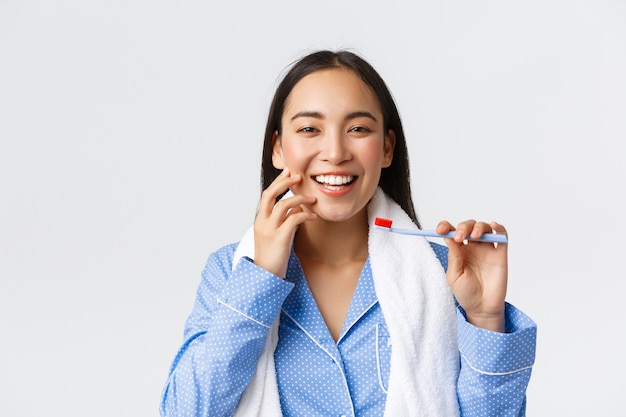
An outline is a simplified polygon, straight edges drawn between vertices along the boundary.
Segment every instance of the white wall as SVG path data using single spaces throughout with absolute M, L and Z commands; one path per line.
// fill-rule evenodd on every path
M 258 197 L 260 148 L 267 109 L 280 72 L 293 60 L 312 49 L 350 47 L 361 53 L 383 74 L 397 100 L 409 139 L 416 206 L 424 227 L 431 227 L 444 217 L 455 222 L 469 217 L 503 222 L 509 228 L 511 266 L 509 299 L 539 322 L 538 356 L 528 394 L 528 416 L 616 416 L 626 414 L 621 376 L 625 373 L 622 296 L 625 290 L 623 261 L 626 105 L 626 3 L 617 0 L 469 1 L 343 1 L 294 2 L 142 1 L 1 1 L 0 9 L 0 416 L 156 416 L 160 394 L 172 359 L 182 339 L 183 322 L 190 311 L 204 260 L 213 249 L 237 239 L 253 218 Z

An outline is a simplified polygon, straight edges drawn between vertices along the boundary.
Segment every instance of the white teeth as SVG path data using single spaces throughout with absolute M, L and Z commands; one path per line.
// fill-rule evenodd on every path
M 354 177 L 352 176 L 345 176 L 325 175 L 319 175 L 315 176 L 315 180 L 321 184 L 336 185 L 344 185 L 353 181 Z

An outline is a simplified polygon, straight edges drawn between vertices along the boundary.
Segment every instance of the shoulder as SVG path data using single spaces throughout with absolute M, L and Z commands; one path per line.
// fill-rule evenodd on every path
M 448 250 L 447 246 L 436 243 L 429 241 L 429 243 L 434 252 L 442 266 L 444 270 L 447 270 L 448 264 Z

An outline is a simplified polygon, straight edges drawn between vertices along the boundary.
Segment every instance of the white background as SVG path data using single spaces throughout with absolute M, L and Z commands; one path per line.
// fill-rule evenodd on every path
M 352 48 L 368 59 L 388 82 L 403 116 L 410 152 L 414 197 L 421 222 L 428 229 L 444 218 L 455 222 L 468 218 L 500 221 L 507 226 L 511 238 L 509 300 L 535 319 L 539 327 L 537 360 L 528 392 L 528 416 L 625 416 L 624 385 L 624 213 L 626 114 L 626 2 L 605 0 L 471 1 L 247 1 L 0 1 L 0 416 L 157 416 L 161 390 L 178 347 L 207 255 L 222 245 L 237 240 L 253 219 L 258 197 L 261 142 L 269 103 L 280 74 L 294 59 L 317 48 Z

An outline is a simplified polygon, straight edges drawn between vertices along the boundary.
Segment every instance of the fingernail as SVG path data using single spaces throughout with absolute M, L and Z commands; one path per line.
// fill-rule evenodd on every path
M 454 235 L 455 240 L 459 240 L 464 238 L 464 236 L 462 232 L 460 231 L 456 231 Z

